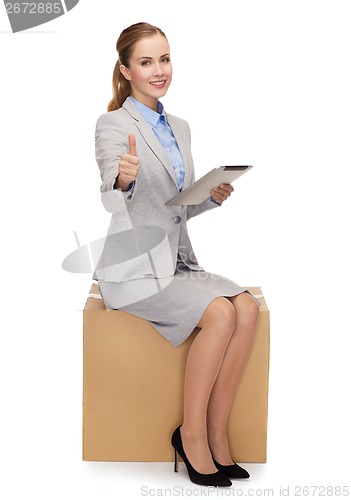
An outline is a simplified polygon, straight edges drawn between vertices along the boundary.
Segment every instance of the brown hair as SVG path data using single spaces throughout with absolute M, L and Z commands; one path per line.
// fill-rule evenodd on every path
M 120 67 L 121 64 L 128 67 L 130 57 L 134 49 L 136 43 L 144 37 L 160 34 L 166 38 L 166 36 L 162 30 L 154 26 L 144 22 L 134 24 L 123 30 L 118 39 L 116 47 L 119 57 L 114 69 L 112 83 L 113 97 L 108 104 L 107 111 L 112 111 L 120 108 L 125 100 L 131 93 L 131 89 L 130 82 L 121 74 Z

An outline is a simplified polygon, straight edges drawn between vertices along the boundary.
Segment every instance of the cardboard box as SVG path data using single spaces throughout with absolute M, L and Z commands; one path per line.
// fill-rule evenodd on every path
M 122 311 L 106 310 L 102 299 L 91 296 L 99 293 L 98 285 L 93 284 L 83 314 L 84 329 L 83 336 L 84 349 L 83 370 L 83 460 L 98 461 L 172 461 L 175 454 L 170 442 L 173 430 L 182 423 L 184 372 L 188 350 L 198 330 L 196 329 L 183 344 L 175 348 L 156 331 L 147 321 Z M 266 462 L 269 356 L 269 312 L 264 299 L 260 297 L 261 305 L 254 345 L 232 408 L 228 424 L 228 437 L 233 460 L 239 462 Z M 250 286 L 250 291 L 256 295 L 262 294 L 260 288 Z

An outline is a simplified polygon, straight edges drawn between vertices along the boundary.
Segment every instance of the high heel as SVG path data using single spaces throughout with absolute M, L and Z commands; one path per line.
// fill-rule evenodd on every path
M 218 470 L 222 472 L 223 474 L 229 478 L 234 479 L 245 479 L 250 477 L 250 474 L 245 469 L 238 465 L 239 464 L 234 463 L 231 465 L 222 465 L 217 462 L 212 455 L 212 458 L 214 463 Z
M 178 454 L 181 456 L 185 464 L 191 481 L 196 484 L 204 486 L 227 487 L 232 485 L 232 484 L 229 478 L 221 472 L 219 471 L 209 474 L 202 474 L 196 471 L 192 466 L 187 458 L 183 446 L 180 431 L 180 425 L 173 433 L 171 441 L 172 445 L 175 450 L 175 456 L 174 471 L 178 473 Z
M 178 472 L 178 454 L 176 450 L 177 449 L 174 449 L 175 453 L 174 469 L 174 472 Z

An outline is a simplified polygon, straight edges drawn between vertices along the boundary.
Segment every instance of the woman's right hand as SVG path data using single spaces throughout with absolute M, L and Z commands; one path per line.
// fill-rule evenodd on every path
M 119 188 L 123 191 L 129 190 L 131 183 L 136 180 L 137 175 L 140 167 L 139 162 L 136 151 L 136 142 L 134 134 L 130 134 L 128 139 L 129 143 L 129 152 L 125 154 L 121 155 L 118 167 L 118 174 L 115 185 L 115 188 Z

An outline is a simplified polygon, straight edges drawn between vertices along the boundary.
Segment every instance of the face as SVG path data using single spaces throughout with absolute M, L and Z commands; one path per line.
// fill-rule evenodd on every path
M 157 101 L 166 94 L 172 78 L 172 67 L 170 59 L 170 50 L 168 42 L 166 38 L 158 33 L 144 38 L 135 44 L 134 50 L 130 58 L 129 67 L 121 65 L 121 71 L 124 77 L 130 81 L 132 91 L 131 94 L 136 99 L 152 109 L 157 110 Z

